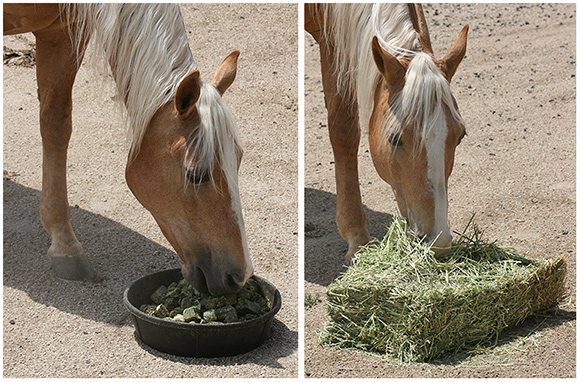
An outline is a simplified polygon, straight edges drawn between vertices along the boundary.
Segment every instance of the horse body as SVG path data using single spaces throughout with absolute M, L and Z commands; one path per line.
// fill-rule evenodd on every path
M 407 218 L 413 231 L 431 243 L 437 255 L 444 255 L 452 239 L 447 220 L 447 182 L 452 170 L 455 149 L 466 131 L 448 83 L 465 54 L 467 26 L 463 29 L 455 43 L 443 58 L 438 59 L 433 56 L 430 39 L 421 6 L 396 4 L 307 4 L 305 10 L 305 27 L 320 45 L 322 77 L 328 116 L 329 134 L 335 159 L 335 172 L 337 187 L 337 224 L 341 234 L 350 245 L 345 260 L 349 262 L 359 246 L 365 244 L 370 238 L 362 205 L 358 181 L 357 154 L 360 137 L 359 124 L 369 128 L 369 143 L 372 159 L 379 176 L 390 184 L 396 197 L 401 215 Z
M 90 39 L 103 51 L 117 84 L 117 98 L 123 101 L 127 109 L 131 144 L 126 170 L 127 184 L 139 201 L 151 212 L 161 229 L 184 263 L 183 274 L 197 289 L 215 294 L 234 292 L 240 289 L 253 272 L 246 239 L 237 177 L 242 151 L 234 120 L 221 97 L 235 79 L 239 51 L 232 52 L 220 64 L 211 83 L 203 82 L 188 47 L 186 34 L 178 7 L 166 4 L 95 4 L 64 6 L 45 4 L 5 4 L 4 9 L 4 34 L 33 32 L 37 41 L 37 76 L 40 105 L 40 124 L 43 146 L 43 181 L 40 214 L 44 226 L 50 234 L 52 242 L 48 254 L 57 276 L 67 279 L 80 279 L 92 276 L 93 271 L 71 227 L 66 187 L 66 154 L 72 129 L 72 88 L 75 77 Z

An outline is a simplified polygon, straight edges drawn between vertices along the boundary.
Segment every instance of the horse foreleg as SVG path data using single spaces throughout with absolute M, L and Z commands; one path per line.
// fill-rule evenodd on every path
M 328 123 L 329 135 L 333 150 L 335 162 L 335 173 L 337 193 L 337 202 L 336 221 L 340 234 L 348 243 L 348 250 L 344 260 L 349 265 L 357 249 L 371 240 L 366 225 L 366 218 L 362 203 L 359 185 L 358 172 L 358 160 L 357 156 L 360 139 L 360 135 L 357 106 L 350 96 L 338 91 L 333 60 L 332 51 L 320 44 L 323 86 L 325 95 L 325 100 L 328 113 Z
M 48 251 L 48 257 L 57 276 L 64 279 L 75 280 L 92 277 L 93 271 L 73 231 L 70 221 L 70 213 L 67 196 L 66 171 L 67 149 L 72 130 L 72 89 L 77 70 L 77 65 L 70 38 L 64 29 L 35 32 L 37 39 L 37 76 L 40 106 L 40 126 L 43 150 L 42 190 L 40 212 L 42 223 L 51 236 L 51 245 Z

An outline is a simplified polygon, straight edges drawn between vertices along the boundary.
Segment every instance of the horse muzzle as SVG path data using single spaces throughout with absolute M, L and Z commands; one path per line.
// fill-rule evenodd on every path
M 182 266 L 182 273 L 185 279 L 198 291 L 202 293 L 208 293 L 215 296 L 239 292 L 245 284 L 248 278 L 253 275 L 253 269 L 247 270 L 246 266 L 242 267 L 238 267 L 234 265 L 228 265 L 228 262 L 222 262 L 218 261 L 214 262 L 201 260 L 201 261 L 192 260 Z
M 435 257 L 439 259 L 443 257 L 449 253 L 452 240 L 452 236 L 448 228 L 442 231 L 436 236 L 432 238 L 428 238 L 428 242 L 431 246 L 431 247 L 435 254 Z
M 408 223 L 408 229 L 414 233 L 418 237 L 424 240 L 430 245 L 435 254 L 436 258 L 441 258 L 450 252 L 450 245 L 452 241 L 452 235 L 449 229 L 446 217 L 446 215 L 444 220 L 441 216 L 437 223 L 437 216 L 431 219 L 415 212 L 408 204 L 398 197 L 397 200 L 401 215 L 407 219 Z M 425 223 L 430 221 L 432 223 Z

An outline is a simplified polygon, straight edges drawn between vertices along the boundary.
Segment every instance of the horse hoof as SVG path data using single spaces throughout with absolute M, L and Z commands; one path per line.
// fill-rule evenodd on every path
M 50 258 L 53 270 L 58 278 L 66 280 L 80 280 L 90 278 L 94 276 L 94 272 L 84 253 L 79 253 L 72 255 L 56 254 L 52 254 Z
M 370 237 L 367 232 L 357 237 L 356 240 L 349 242 L 348 250 L 345 256 L 345 266 L 352 266 L 355 255 L 360 248 L 370 241 Z
M 351 254 L 350 250 L 345 256 L 345 264 L 348 268 L 349 267 L 353 265 L 353 261 L 355 253 L 353 251 Z

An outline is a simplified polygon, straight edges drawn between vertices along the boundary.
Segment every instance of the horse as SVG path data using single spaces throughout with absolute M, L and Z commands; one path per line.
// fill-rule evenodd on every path
M 190 50 L 179 6 L 166 4 L 4 4 L 4 35 L 32 32 L 36 39 L 36 64 L 42 145 L 42 186 L 40 208 L 41 222 L 52 238 L 48 256 L 57 278 L 72 280 L 91 278 L 94 272 L 71 226 L 67 196 L 66 173 L 67 148 L 72 129 L 72 87 L 89 41 L 102 53 L 103 61 L 109 65 L 116 84 L 116 98 L 125 105 L 130 144 L 125 174 L 127 185 L 137 199 L 153 216 L 165 236 L 183 262 L 182 274 L 197 290 L 215 295 L 238 292 L 254 272 L 248 249 L 238 184 L 238 173 L 243 151 L 234 117 L 221 97 L 236 78 L 239 51 L 233 51 L 219 64 L 211 82 L 203 82 Z
M 421 5 L 385 4 L 305 4 L 305 29 L 319 44 L 323 88 L 328 116 L 328 129 L 334 157 L 337 194 L 336 221 L 340 234 L 349 243 L 345 261 L 350 264 L 357 249 L 370 240 L 361 199 L 358 176 L 357 156 L 360 139 L 360 126 L 368 127 L 371 158 L 378 175 L 392 187 L 401 216 L 407 219 L 409 229 L 430 244 L 438 259 L 448 253 L 452 237 L 449 229 L 447 191 L 449 177 L 452 171 L 456 148 L 466 133 L 465 124 L 458 110 L 458 105 L 450 90 L 450 82 L 466 52 L 468 25 L 464 26 L 455 42 L 440 60 L 434 56 L 427 25 Z

